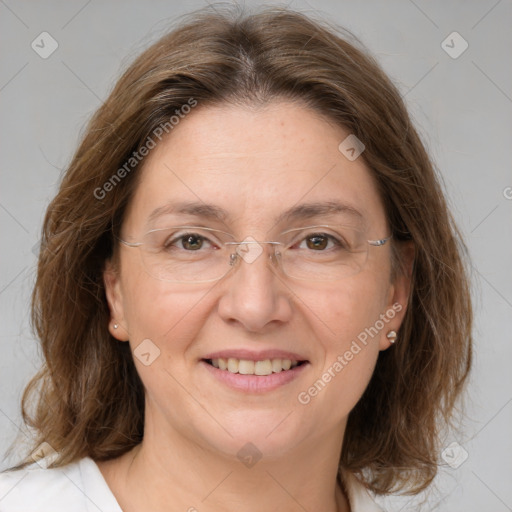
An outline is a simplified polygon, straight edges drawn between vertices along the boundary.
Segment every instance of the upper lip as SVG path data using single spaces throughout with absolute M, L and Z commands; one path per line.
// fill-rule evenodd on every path
M 307 361 L 307 358 L 295 353 L 276 349 L 271 349 L 259 351 L 255 351 L 242 349 L 225 350 L 213 352 L 205 356 L 203 359 L 216 359 L 220 358 L 227 359 L 231 358 L 255 361 L 260 361 L 268 359 L 288 359 L 294 361 Z

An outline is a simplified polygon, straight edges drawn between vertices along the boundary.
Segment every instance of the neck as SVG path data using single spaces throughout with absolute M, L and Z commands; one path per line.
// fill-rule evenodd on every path
M 177 511 L 198 512 L 234 512 L 242 509 L 246 512 L 259 512 L 263 510 L 297 511 L 310 510 L 321 510 L 325 512 L 349 512 L 349 505 L 336 480 L 341 443 L 337 447 L 331 446 L 319 439 L 315 439 L 294 448 L 293 452 L 278 456 L 264 455 L 255 463 L 257 457 L 245 459 L 245 463 L 237 458 L 200 446 L 188 439 L 173 435 L 163 437 L 156 434 L 159 430 L 147 428 L 143 442 L 122 457 L 98 465 L 124 512 L 142 511 L 163 512 Z M 251 447 L 246 447 L 247 455 L 251 456 Z

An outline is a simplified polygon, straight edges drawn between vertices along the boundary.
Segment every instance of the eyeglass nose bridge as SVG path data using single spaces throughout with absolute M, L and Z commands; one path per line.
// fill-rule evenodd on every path
M 248 263 L 252 263 L 260 256 L 264 249 L 260 247 L 260 249 L 252 252 L 249 248 L 247 251 L 240 250 L 230 254 L 229 265 L 234 267 L 239 257 Z M 259 246 L 262 244 L 271 244 L 274 248 L 274 252 L 269 255 L 271 261 L 274 256 L 276 257 L 276 264 L 277 262 L 277 258 L 281 253 L 277 250 L 277 246 L 284 245 L 280 242 L 270 241 L 245 240 L 240 242 L 225 242 L 225 245 L 232 245 L 236 246 L 247 245 L 253 245 Z M 246 254 L 240 254 L 240 252 L 244 252 Z

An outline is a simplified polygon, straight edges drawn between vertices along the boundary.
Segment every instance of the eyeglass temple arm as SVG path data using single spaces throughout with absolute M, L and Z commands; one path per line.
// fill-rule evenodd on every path
M 129 247 L 138 247 L 142 245 L 141 241 L 136 243 L 128 242 L 118 237 L 116 237 L 119 241 L 120 242 Z
M 381 246 L 388 242 L 392 237 L 392 235 L 389 236 L 389 237 L 381 239 L 375 240 L 367 240 L 368 244 L 372 245 L 373 246 Z

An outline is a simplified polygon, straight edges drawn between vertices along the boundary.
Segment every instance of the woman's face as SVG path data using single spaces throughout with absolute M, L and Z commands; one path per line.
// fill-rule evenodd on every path
M 242 257 L 222 280 L 206 283 L 173 283 L 150 276 L 140 254 L 144 249 L 120 245 L 118 268 L 108 264 L 105 279 L 112 317 L 110 332 L 121 341 L 129 340 L 137 369 L 146 390 L 146 436 L 178 436 L 200 446 L 232 456 L 251 443 L 262 453 L 282 454 L 323 442 L 341 442 L 348 414 L 360 398 L 371 377 L 379 352 L 391 346 L 385 334 L 398 328 L 403 317 L 408 289 L 405 277 L 392 280 L 390 242 L 380 247 L 369 246 L 367 263 L 359 273 L 331 281 L 293 279 L 284 275 L 269 256 L 274 248 L 269 244 L 239 246 L 241 256 L 259 247 L 263 250 L 255 259 Z M 124 240 L 139 242 L 148 230 L 174 226 L 202 226 L 229 232 L 237 240 L 273 241 L 285 230 L 309 226 L 344 224 L 364 230 L 366 239 L 375 240 L 389 236 L 384 209 L 372 177 L 362 158 L 353 159 L 351 150 L 342 153 L 338 147 L 349 134 L 304 107 L 290 102 L 274 102 L 263 108 L 243 108 L 238 106 L 198 107 L 176 125 L 169 136 L 146 157 L 138 186 L 127 211 L 121 234 Z M 331 249 L 325 238 L 313 238 L 299 244 L 306 253 Z M 218 357 L 231 358 L 230 369 L 248 371 L 247 375 L 213 367 Z M 302 205 L 343 204 L 339 211 L 306 207 Z M 191 244 L 181 242 L 173 250 L 197 250 L 197 239 Z M 182 214 L 177 211 L 184 202 L 203 207 Z M 274 368 L 272 375 L 253 375 L 252 361 L 260 374 Z M 286 371 L 286 359 L 302 363 Z M 211 216 L 213 210 L 225 212 L 222 220 Z M 283 212 L 293 210 L 295 214 L 283 218 Z M 200 250 L 215 250 L 211 245 Z

